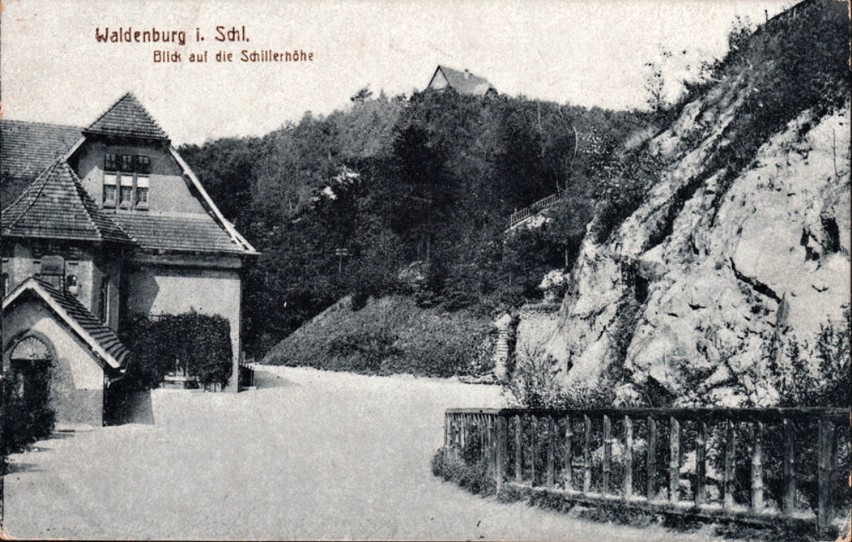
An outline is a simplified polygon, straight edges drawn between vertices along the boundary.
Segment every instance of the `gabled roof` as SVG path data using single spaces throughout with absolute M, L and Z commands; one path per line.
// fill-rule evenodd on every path
M 132 241 L 120 227 L 101 211 L 83 187 L 80 179 L 64 159 L 58 159 L 24 190 L 20 197 L 3 210 L 0 216 L 0 230 L 3 236 L 76 240 L 82 241 L 131 243 Z
M 124 95 L 92 124 L 82 131 L 87 135 L 103 135 L 119 137 L 129 137 L 167 141 L 169 137 L 156 122 L 133 94 L 129 92 Z
M 183 252 L 226 253 L 245 254 L 247 249 L 240 245 L 211 217 L 205 214 L 116 213 L 113 217 L 140 248 L 151 250 L 165 250 Z
M 17 199 L 27 186 L 56 159 L 64 155 L 82 136 L 80 127 L 65 125 L 9 120 L 4 119 L 0 121 L 1 138 L 0 142 L 0 179 L 2 179 L 2 191 L 0 191 L 0 207 L 5 206 Z
M 260 253 L 239 233 L 231 222 L 227 220 L 215 204 L 189 165 L 177 151 L 174 147 L 170 145 L 169 150 L 171 154 L 202 199 L 205 205 L 216 220 L 240 248 L 244 255 L 256 256 Z
M 484 78 L 474 75 L 467 70 L 461 71 L 443 65 L 439 65 L 432 79 L 434 79 L 438 72 L 442 73 L 447 81 L 449 86 L 461 94 L 484 96 L 491 90 L 497 91 L 489 81 Z
M 130 359 L 131 353 L 123 344 L 114 331 L 103 324 L 93 315 L 75 297 L 65 293 L 46 282 L 35 277 L 30 277 L 11 292 L 3 301 L 3 312 L 24 294 L 28 292 L 40 298 L 63 322 L 69 328 L 110 368 L 124 371 Z
M 199 224 L 199 220 L 183 220 L 170 217 L 159 218 L 155 212 L 138 213 L 136 217 L 129 214 L 103 212 L 86 194 L 76 173 L 63 161 L 60 181 L 68 181 L 63 168 L 68 168 L 70 176 L 80 193 L 84 213 L 80 213 L 80 205 L 75 204 L 74 211 L 63 209 L 65 199 L 74 192 L 68 183 L 61 184 L 65 196 L 42 199 L 36 197 L 42 185 L 49 180 L 42 176 L 32 181 L 37 172 L 31 173 L 12 193 L 17 200 L 3 199 L 1 204 L 8 207 L 2 214 L 2 234 L 26 237 L 48 237 L 64 239 L 130 241 L 135 236 L 145 248 L 177 251 L 234 253 L 253 257 L 259 253 L 220 212 L 190 167 L 168 140 L 167 136 L 133 94 L 128 92 L 89 127 L 78 132 L 76 138 L 67 137 L 67 145 L 62 144 L 65 161 L 90 137 L 101 135 L 161 140 L 166 143 L 167 150 L 181 168 L 183 175 L 196 191 L 208 213 L 202 217 L 207 223 Z M 55 155 L 45 162 L 42 153 L 34 153 L 41 155 L 40 162 L 50 166 Z M 6 194 L 7 183 L 4 174 L 3 190 Z M 91 231 L 89 221 L 95 225 L 95 232 Z M 39 137 L 38 132 L 31 132 L 33 137 Z M 30 143 L 23 135 L 23 144 Z M 33 123 L 20 123 L 25 126 Z

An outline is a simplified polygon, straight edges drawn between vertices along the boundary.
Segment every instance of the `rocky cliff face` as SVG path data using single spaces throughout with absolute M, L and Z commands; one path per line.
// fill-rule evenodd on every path
M 785 347 L 792 339 L 812 343 L 821 326 L 840 319 L 850 297 L 850 108 L 814 106 L 781 109 L 789 122 L 763 136 L 745 162 L 734 168 L 726 157 L 746 140 L 743 118 L 763 103 L 758 98 L 771 77 L 759 77 L 772 69 L 753 65 L 757 54 L 746 53 L 725 72 L 725 77 L 701 97 L 686 105 L 675 122 L 647 142 L 646 149 L 663 166 L 660 181 L 653 185 L 642 205 L 602 244 L 587 236 L 573 271 L 571 288 L 561 305 L 558 328 L 546 344 L 567 387 L 593 387 L 603 382 L 616 384 L 616 404 L 655 404 L 772 405 L 778 401 L 776 378 L 769 369 L 787 354 Z M 785 37 L 764 32 L 752 50 L 769 55 L 771 44 Z M 824 3 L 810 5 L 807 9 L 824 9 Z

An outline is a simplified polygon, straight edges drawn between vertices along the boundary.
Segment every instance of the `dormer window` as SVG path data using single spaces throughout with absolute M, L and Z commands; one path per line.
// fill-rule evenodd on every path
M 122 209 L 140 209 L 144 210 L 148 208 L 148 195 L 150 182 L 151 160 L 149 156 L 129 154 L 106 153 L 104 160 L 103 206 L 113 208 L 117 206 Z

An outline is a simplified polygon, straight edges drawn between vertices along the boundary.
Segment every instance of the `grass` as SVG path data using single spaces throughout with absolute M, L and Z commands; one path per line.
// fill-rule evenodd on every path
M 489 320 L 466 310 L 448 312 L 438 308 L 421 308 L 410 298 L 399 296 L 389 296 L 378 299 L 370 299 L 363 308 L 354 311 L 349 299 L 345 298 L 297 330 L 273 348 L 263 361 L 269 365 L 306 366 L 322 369 L 370 374 L 390 374 L 405 373 L 423 376 L 482 375 L 493 369 L 490 353 L 495 337 Z

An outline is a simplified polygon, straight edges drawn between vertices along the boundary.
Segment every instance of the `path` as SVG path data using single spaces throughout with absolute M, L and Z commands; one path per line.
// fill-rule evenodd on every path
M 153 393 L 152 410 L 156 425 L 131 424 L 60 436 L 38 443 L 38 451 L 11 456 L 13 472 L 6 477 L 6 529 L 18 537 L 406 539 L 710 540 L 706 530 L 686 536 L 656 527 L 641 529 L 587 522 L 517 503 L 505 504 L 473 496 L 432 476 L 429 461 L 442 439 L 443 409 L 452 406 L 498 406 L 502 400 L 497 387 L 465 385 L 454 381 L 395 377 L 383 378 L 278 367 L 260 370 L 257 390 L 234 395 L 158 390 Z

